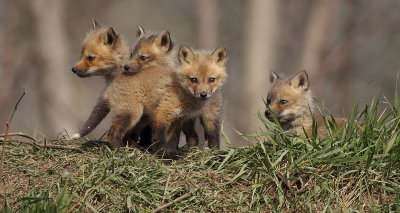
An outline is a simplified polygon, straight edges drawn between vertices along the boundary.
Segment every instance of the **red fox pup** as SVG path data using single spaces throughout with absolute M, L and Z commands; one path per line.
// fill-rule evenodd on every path
M 128 61 L 130 53 L 122 38 L 110 27 L 102 27 L 93 19 L 93 28 L 86 37 L 83 42 L 80 59 L 71 70 L 80 77 L 104 76 L 107 87 L 115 77 L 122 74 L 124 70 L 122 68 L 124 64 Z M 106 116 L 110 110 L 110 106 L 107 100 L 100 97 L 90 116 L 78 133 L 73 135 L 73 138 L 83 137 L 90 133 Z M 146 141 L 151 141 L 151 127 L 147 127 L 142 131 L 140 133 L 140 145 Z M 136 145 L 135 141 L 138 141 L 139 132 L 137 131 L 130 135 L 126 135 L 126 140 L 130 140 L 130 145 Z M 134 143 L 131 139 L 135 139 Z
M 116 34 L 113 28 L 110 27 L 106 28 L 102 27 L 93 19 L 93 28 L 84 39 L 81 52 L 81 56 L 78 62 L 73 66 L 72 71 L 80 77 L 103 76 L 105 79 L 107 85 L 118 75 L 122 74 L 123 70 L 121 67 L 129 60 L 129 50 L 120 36 Z M 90 116 L 78 133 L 73 135 L 74 138 L 86 136 L 88 134 L 99 124 L 110 111 L 110 107 L 107 100 L 100 98 L 99 99 Z
M 173 51 L 172 42 L 167 51 L 160 51 L 154 41 L 156 34 L 148 33 L 139 25 L 138 36 L 138 42 L 131 55 L 131 62 L 124 67 L 126 72 L 126 73 L 139 72 L 139 70 L 146 69 L 153 66 L 163 66 L 176 67 L 175 61 L 172 57 L 176 54 Z M 201 114 L 200 118 L 205 131 L 205 137 L 208 141 L 211 148 L 218 148 L 220 143 L 219 141 L 220 127 L 220 120 L 222 108 L 222 94 L 219 89 L 212 97 L 210 103 L 205 106 Z M 195 118 L 187 120 L 182 125 L 182 130 L 185 134 L 188 146 L 193 147 L 198 145 L 199 141 L 194 125 L 196 117 Z M 168 44 L 168 39 L 165 38 L 159 42 Z
M 105 100 L 110 104 L 110 107 L 115 114 L 113 120 L 111 128 L 109 132 L 108 139 L 112 147 L 116 148 L 122 145 L 121 141 L 123 136 L 134 127 L 140 129 L 141 127 L 151 123 L 152 115 L 164 93 L 172 83 L 175 75 L 175 68 L 167 65 L 154 63 L 154 55 L 151 59 L 146 55 L 147 58 L 141 57 L 143 65 L 148 59 L 153 62 L 152 66 L 146 66 L 146 68 L 140 68 L 136 67 L 135 71 L 129 67 L 125 66 L 126 73 L 140 71 L 133 75 L 122 74 L 116 77 L 106 89 L 101 98 Z M 143 30 L 139 28 L 139 37 L 135 46 L 135 50 L 131 55 L 132 59 L 137 58 L 137 55 L 143 51 L 143 47 L 148 47 L 144 44 L 152 44 L 151 47 L 158 53 L 162 53 L 163 57 L 173 60 L 170 35 L 167 30 L 159 34 L 142 34 Z
M 153 41 L 157 36 L 157 34 L 145 31 L 139 24 L 137 35 L 138 38 L 135 46 L 131 54 L 131 60 L 130 64 L 124 66 L 125 72 L 126 74 L 130 74 L 140 72 L 141 70 L 145 70 L 151 67 L 160 66 L 176 67 L 176 62 L 173 42 L 167 37 L 162 37 L 160 41 L 160 45 L 163 46 L 167 45 L 169 43 L 167 51 L 160 49 L 158 43 Z M 186 139 L 188 144 L 193 144 L 197 145 L 199 140 L 197 134 L 195 130 L 195 119 L 189 120 L 183 125 L 183 132 L 185 133 Z M 141 145 L 147 148 L 152 144 L 151 139 L 150 139 L 144 143 L 141 143 Z M 175 137 L 179 138 L 179 132 Z
M 198 116 L 208 100 L 224 81 L 226 76 L 225 68 L 226 52 L 225 48 L 219 48 L 211 53 L 200 52 L 195 54 L 187 47 L 181 47 L 179 54 L 180 61 L 183 66 L 177 71 L 175 66 L 163 65 L 157 65 L 145 67 L 143 66 L 142 70 L 134 75 L 122 75 L 117 77 L 106 90 L 103 97 L 110 102 L 112 111 L 115 112 L 113 123 L 108 136 L 109 143 L 115 148 L 121 146 L 121 140 L 123 135 L 130 129 L 137 124 L 141 117 L 148 118 L 148 121 L 152 123 L 153 130 L 152 134 L 153 138 L 153 143 L 156 142 L 152 147 L 154 151 L 165 151 L 166 155 L 177 155 L 177 140 L 172 140 L 180 130 L 179 126 L 183 122 Z M 147 36 L 147 39 L 139 40 L 135 49 L 139 57 L 133 55 L 133 59 L 132 63 L 127 65 L 125 69 L 129 70 L 138 64 L 135 58 L 144 61 L 153 59 L 150 57 L 146 58 L 142 53 L 142 48 L 150 44 L 151 47 L 156 47 L 157 51 L 161 51 L 168 55 L 172 51 L 169 32 L 165 31 L 157 35 Z M 175 141 L 172 143 L 167 143 L 167 141 Z
M 227 76 L 225 68 L 227 57 L 226 49 L 222 47 L 216 49 L 212 52 L 208 52 L 200 51 L 194 52 L 189 48 L 185 46 L 181 46 L 178 53 L 180 65 L 178 69 L 172 86 L 164 95 L 154 114 L 153 121 L 153 142 L 158 142 L 159 150 L 164 150 L 168 154 L 175 154 L 178 145 L 176 140 L 172 140 L 168 142 L 168 135 L 180 128 L 180 126 L 183 122 L 198 116 L 209 102 L 214 93 L 220 89 L 224 82 Z
M 206 98 L 210 99 L 206 105 L 202 109 L 200 116 L 201 123 L 204 129 L 205 139 L 207 140 L 209 148 L 220 148 L 220 141 L 221 119 L 223 102 L 223 98 L 221 88 L 227 76 L 225 70 L 225 66 L 227 59 L 227 54 L 225 48 L 221 48 L 217 49 L 210 55 L 205 52 L 199 51 L 194 52 L 189 48 L 182 46 L 179 52 L 180 72 L 180 81 L 185 83 L 185 85 L 193 95 L 203 97 L 204 99 L 204 90 L 207 94 Z M 188 147 L 198 146 L 198 139 L 196 140 L 188 140 Z M 182 127 L 186 135 L 194 135 L 189 132 L 193 129 L 188 129 L 186 124 Z M 186 78 L 190 77 L 190 83 L 183 78 L 186 72 Z
M 264 116 L 273 122 L 273 117 L 272 113 L 274 114 L 283 129 L 288 132 L 300 135 L 304 135 L 303 126 L 308 136 L 312 134 L 313 115 L 317 123 L 318 129 L 318 137 L 325 138 L 327 135 L 327 130 L 322 116 L 314 114 L 314 106 L 309 85 L 309 80 L 306 72 L 302 71 L 292 78 L 288 80 L 286 79 L 281 79 L 278 75 L 273 72 L 270 73 L 270 79 L 271 87 L 267 97 L 267 109 Z M 338 125 L 340 125 L 346 120 L 342 119 L 335 119 Z

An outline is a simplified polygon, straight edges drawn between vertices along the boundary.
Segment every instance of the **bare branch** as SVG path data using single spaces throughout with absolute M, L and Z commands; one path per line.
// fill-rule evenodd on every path
M 196 190 L 186 193 L 172 201 L 164 205 L 158 207 L 153 211 L 151 212 L 154 213 L 161 211 L 161 210 L 166 208 L 174 204 L 175 203 L 177 203 L 193 195 L 197 190 Z
M 20 102 L 25 95 L 26 94 L 26 90 L 24 88 L 23 92 L 18 100 L 15 105 L 9 120 L 7 121 L 9 122 L 5 122 L 6 130 L 4 136 L 4 141 L 2 149 L 2 154 L 0 171 L 1 185 L 4 187 L 0 187 L 4 189 L 4 193 L 3 193 L 6 198 L 7 194 L 7 192 L 5 180 L 4 175 L 4 171 L 5 153 L 5 147 L 7 142 L 9 129 L 13 119 L 15 113 Z

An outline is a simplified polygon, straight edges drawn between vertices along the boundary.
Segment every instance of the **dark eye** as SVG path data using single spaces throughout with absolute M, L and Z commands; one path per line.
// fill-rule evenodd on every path
M 210 77 L 209 80 L 209 82 L 215 82 L 216 78 L 212 77 Z
M 271 101 L 271 99 L 267 99 L 267 105 L 270 105 Z
M 130 59 L 134 58 L 133 57 L 133 53 L 130 54 Z
M 193 83 L 197 83 L 198 82 L 197 78 L 193 78 L 195 77 L 191 78 L 190 77 L 190 81 Z
M 143 55 L 142 54 L 139 58 L 140 61 L 144 61 L 148 59 L 150 57 L 147 57 Z
M 285 100 L 283 100 L 283 99 L 279 101 L 279 104 L 283 105 L 287 103 L 289 101 Z
M 87 59 L 88 61 L 92 61 L 96 59 L 96 57 L 94 56 L 88 56 Z

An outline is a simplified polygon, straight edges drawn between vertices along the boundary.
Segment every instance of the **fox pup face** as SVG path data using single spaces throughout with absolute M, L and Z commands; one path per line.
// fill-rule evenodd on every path
M 125 73 L 135 73 L 152 66 L 168 65 L 174 62 L 171 57 L 172 55 L 173 44 L 170 35 L 169 31 L 164 31 L 159 34 L 146 33 L 144 29 L 140 26 L 137 34 L 138 38 L 137 42 L 134 49 L 131 54 L 130 61 L 125 67 L 124 65 Z
M 129 53 L 124 46 L 122 40 L 115 32 L 113 28 L 101 28 L 94 20 L 93 30 L 88 34 L 83 43 L 81 52 L 81 56 L 78 62 L 73 66 L 72 71 L 80 77 L 86 77 L 103 75 L 107 75 L 111 72 L 122 63 L 123 59 L 126 58 Z
M 270 77 L 271 87 L 267 97 L 267 103 L 266 101 L 267 109 L 265 112 L 265 116 L 271 121 L 273 121 L 272 112 L 281 124 L 289 123 L 289 122 L 293 121 L 301 116 L 305 113 L 309 112 L 309 105 L 311 102 L 311 95 L 309 89 L 309 85 L 308 76 L 306 72 L 302 71 L 292 78 L 288 80 L 281 79 L 279 76 L 272 72 L 271 71 Z
M 180 64 L 180 68 L 178 72 L 178 77 L 179 81 L 183 88 L 187 89 L 189 93 L 198 98 L 202 98 L 206 99 L 212 96 L 215 91 L 222 86 L 225 80 L 227 75 L 225 70 L 225 66 L 227 59 L 227 54 L 226 49 L 222 47 L 215 49 L 212 53 L 200 52 L 193 52 L 190 48 L 185 46 L 181 46 L 179 50 L 178 56 Z

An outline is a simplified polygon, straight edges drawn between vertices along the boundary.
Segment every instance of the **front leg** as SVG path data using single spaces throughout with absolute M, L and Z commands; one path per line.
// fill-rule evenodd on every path
M 204 128 L 205 138 L 208 142 L 209 149 L 210 148 L 220 148 L 220 140 L 221 122 L 221 118 L 223 102 L 222 92 L 221 91 L 217 91 L 211 98 L 210 102 L 204 107 L 200 116 L 200 119 L 202 124 Z
M 164 156 L 164 155 L 168 156 L 172 154 L 178 153 L 177 148 L 179 140 L 178 137 L 179 133 L 174 132 L 178 126 L 174 123 L 171 122 L 177 118 L 172 110 L 172 112 L 167 109 L 163 110 L 160 107 L 153 118 L 153 122 L 152 129 L 153 127 L 152 136 L 152 140 L 153 144 L 152 145 L 151 150 L 159 155 Z M 172 140 L 172 143 L 169 143 L 169 140 Z
M 165 155 L 169 158 L 173 159 L 177 159 L 183 155 L 183 153 L 179 151 L 178 150 L 179 141 L 180 137 L 181 127 L 180 122 L 175 122 L 175 123 L 171 125 L 169 129 L 167 131 L 167 141 L 165 151 Z
M 96 128 L 99 123 L 103 120 L 110 111 L 110 105 L 108 100 L 104 98 L 100 98 L 97 103 L 93 109 L 91 114 L 89 118 L 85 123 L 83 127 L 80 129 L 79 133 L 73 136 L 74 138 L 86 136 L 88 134 L 95 128 Z
M 200 117 L 201 122 L 204 128 L 205 138 L 205 140 L 209 142 L 208 143 L 209 148 L 220 148 L 220 132 L 221 128 L 220 123 L 220 117 L 219 115 L 209 111 L 203 111 L 203 112 Z
M 142 116 L 143 112 L 143 107 L 139 106 L 137 106 L 134 111 L 124 112 L 120 112 L 113 118 L 112 125 L 108 134 L 108 141 L 110 144 L 112 148 L 118 148 L 124 145 L 126 145 L 126 141 L 123 139 L 126 139 L 126 136 L 129 136 L 128 131 L 129 133 L 133 128 L 139 121 Z
M 182 130 L 186 138 L 186 142 L 188 147 L 190 148 L 197 147 L 199 143 L 199 138 L 195 129 L 195 124 L 196 118 L 192 118 L 184 122 L 182 126 Z
M 157 154 L 162 155 L 164 151 L 166 146 L 166 142 L 167 132 L 170 125 L 167 123 L 162 123 L 154 122 L 152 132 L 152 144 L 150 148 L 155 154 Z
M 128 131 L 127 131 L 132 119 L 129 113 L 122 113 L 121 114 L 117 114 L 114 118 L 112 122 L 112 125 L 109 131 L 108 136 L 108 141 L 113 149 L 118 148 L 124 146 L 126 142 L 126 137 L 124 137 Z

